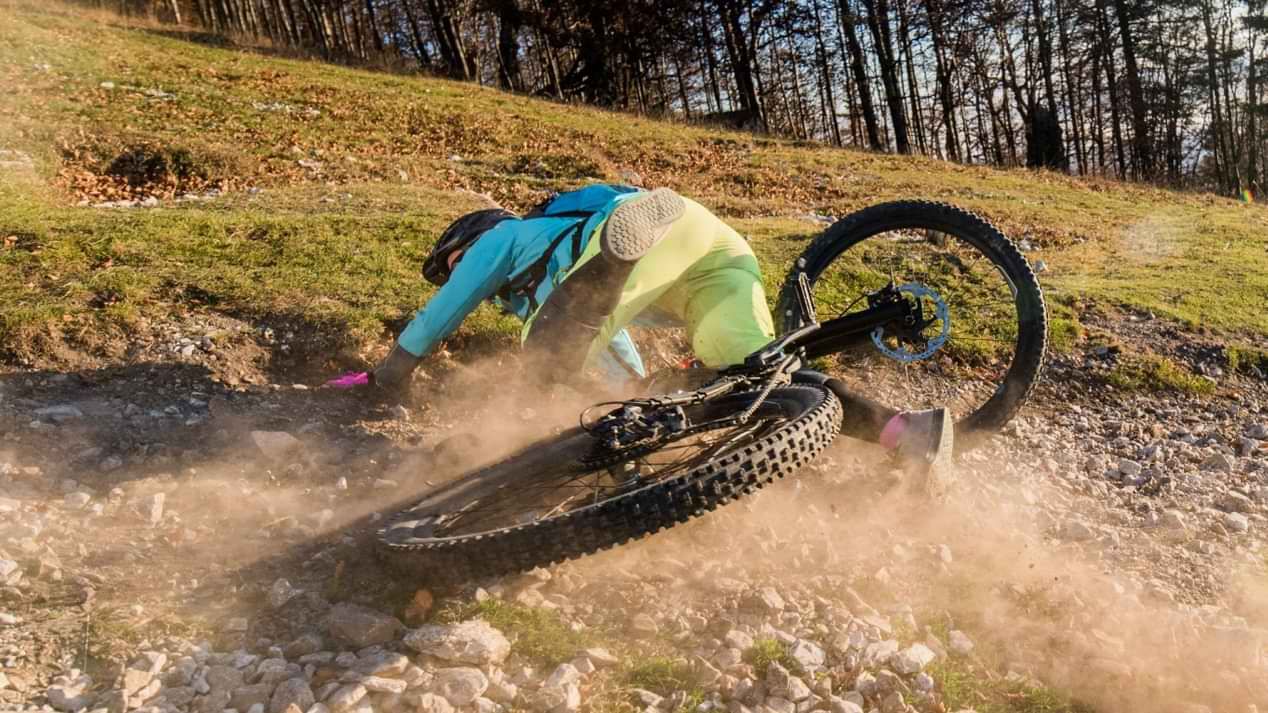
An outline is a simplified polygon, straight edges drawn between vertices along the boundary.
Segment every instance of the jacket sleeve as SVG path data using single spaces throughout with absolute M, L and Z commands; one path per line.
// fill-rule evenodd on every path
M 492 296 L 510 277 L 513 261 L 515 221 L 504 221 L 486 233 L 468 249 L 456 266 L 450 278 L 417 313 L 397 340 L 402 349 L 418 357 L 425 356 L 435 345 L 450 335 L 482 301 Z

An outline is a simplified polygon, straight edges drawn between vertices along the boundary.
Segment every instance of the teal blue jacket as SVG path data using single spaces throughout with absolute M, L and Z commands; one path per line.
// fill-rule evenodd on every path
M 634 193 L 633 189 L 598 184 L 564 195 L 585 199 L 587 192 L 605 202 L 589 218 L 550 216 L 504 220 L 482 235 L 463 255 L 448 280 L 417 313 L 397 340 L 402 349 L 418 357 L 424 356 L 453 332 L 483 300 L 492 300 L 504 309 L 525 321 L 530 315 L 532 307 L 528 299 L 517 295 L 509 303 L 495 297 L 498 291 L 543 256 L 554 238 L 585 220 L 578 254 L 594 236 L 595 229 L 620 202 Z M 619 379 L 628 377 L 628 370 L 645 377 L 642 360 L 629 334 L 623 330 L 614 337 L 600 367 L 610 376 Z M 534 297 L 538 306 L 543 303 L 573 264 L 572 240 L 564 240 L 554 251 L 547 265 L 546 278 L 537 287 Z

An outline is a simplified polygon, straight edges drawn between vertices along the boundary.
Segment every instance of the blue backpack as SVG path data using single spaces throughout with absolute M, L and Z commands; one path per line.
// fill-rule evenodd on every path
M 585 229 L 593 216 L 609 207 L 617 197 L 642 190 L 634 187 L 612 184 L 595 184 L 576 190 L 553 194 L 528 212 L 523 218 L 550 217 L 577 218 L 576 222 L 563 230 L 555 236 L 540 258 L 531 265 L 512 277 L 496 295 L 508 304 L 514 296 L 520 296 L 528 300 L 533 312 L 539 308 L 535 298 L 538 286 L 546 279 L 547 268 L 551 257 L 564 240 L 571 238 L 571 256 L 574 263 L 580 257 Z
M 639 191 L 642 189 L 616 184 L 594 184 L 580 189 L 559 193 L 555 193 L 533 208 L 524 218 L 529 218 L 541 216 L 588 216 L 605 208 L 617 197 L 626 194 Z

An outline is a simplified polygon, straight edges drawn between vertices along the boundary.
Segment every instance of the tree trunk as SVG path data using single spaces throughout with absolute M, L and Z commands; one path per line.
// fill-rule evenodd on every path
M 845 35 L 851 59 L 851 67 L 854 77 L 866 131 L 868 146 L 874 150 L 884 150 L 885 147 L 880 137 L 877 115 L 875 110 L 861 46 L 855 28 L 856 21 L 848 0 L 838 0 L 840 25 Z
M 941 0 L 927 0 L 926 7 L 930 29 L 930 35 L 935 58 L 935 75 L 945 137 L 945 149 L 950 160 L 959 160 L 960 152 L 956 137 L 956 129 L 954 119 L 955 102 L 953 97 L 952 78 L 947 65 L 943 28 L 944 14 Z
M 468 68 L 457 33 L 457 29 L 450 10 L 445 0 L 427 0 L 427 7 L 439 52 L 449 75 L 456 78 L 465 79 L 469 78 Z
M 704 0 L 700 0 L 700 32 L 702 48 L 707 72 L 707 82 L 716 107 L 714 111 L 723 112 L 723 106 L 716 62 L 712 31 L 710 27 L 711 18 L 707 10 Z
M 907 0 L 899 0 L 897 5 L 899 16 L 899 39 L 905 66 L 910 108 L 910 118 L 911 130 L 916 139 L 916 146 L 920 153 L 924 154 L 928 153 L 923 116 L 919 101 L 920 97 L 915 72 L 915 62 L 913 54 L 913 45 L 909 30 L 909 18 L 907 10 Z
M 1053 116 L 1057 116 L 1056 94 L 1053 85 L 1054 72 L 1053 68 L 1051 34 L 1043 10 L 1043 0 L 1031 0 L 1032 11 L 1034 15 L 1038 47 L 1038 61 L 1045 91 L 1046 106 Z
M 1211 15 L 1210 0 L 1201 0 L 1203 26 L 1205 37 L 1205 49 L 1208 90 L 1207 94 L 1211 115 L 1211 130 L 1214 149 L 1214 158 L 1217 175 L 1217 180 L 1223 189 L 1230 188 L 1232 171 L 1227 170 L 1231 153 L 1230 148 L 1226 143 L 1223 112 L 1220 99 L 1216 39 Z
M 1097 159 L 1097 172 L 1104 176 L 1107 165 L 1104 137 L 1104 123 L 1102 101 L 1101 71 L 1102 53 L 1102 44 L 1099 40 L 1092 46 L 1092 64 L 1091 71 L 1093 110 L 1093 120 L 1094 130 L 1092 134 L 1096 149 Z
M 1057 17 L 1058 37 L 1062 61 L 1062 73 L 1066 95 L 1065 99 L 1071 128 L 1072 140 L 1078 165 L 1079 175 L 1085 174 L 1087 169 L 1087 159 L 1085 154 L 1082 97 L 1080 89 L 1081 81 L 1076 81 L 1072 71 L 1070 46 L 1066 18 L 1063 12 L 1063 0 L 1055 0 L 1055 8 Z
M 750 47 L 740 22 L 741 7 L 737 0 L 720 0 L 718 5 L 724 30 L 725 44 L 741 104 L 741 109 L 749 113 L 765 127 L 765 120 L 762 114 L 760 102 L 754 77 L 753 56 L 749 51 Z M 755 32 L 756 28 L 750 27 L 749 32 Z M 750 16 L 750 25 L 754 22 Z
M 894 53 L 889 20 L 889 7 L 888 0 L 862 0 L 867 13 L 868 25 L 873 38 L 881 71 L 881 76 L 891 120 L 897 153 L 907 154 L 911 152 L 906 120 Z
M 1248 153 L 1246 183 L 1251 192 L 1259 192 L 1259 139 L 1256 115 L 1259 109 L 1258 101 L 1259 95 L 1256 61 L 1256 46 L 1258 42 L 1258 34 L 1253 27 L 1249 30 L 1248 47 L 1247 108 L 1247 132 L 1246 137 Z M 1251 13 L 1257 8 L 1262 16 L 1263 8 L 1261 3 L 1251 3 Z
M 833 87 L 833 80 L 830 64 L 830 57 L 824 39 L 820 4 L 819 0 L 812 0 L 817 60 L 821 75 L 825 107 L 824 118 L 830 139 L 834 145 L 838 146 L 842 145 L 841 136 Z
M 381 55 L 384 49 L 379 29 L 374 7 L 374 0 L 365 0 L 365 5 L 367 16 L 367 27 L 373 40 L 373 44 L 377 53 Z
M 688 92 L 681 61 L 681 60 L 676 54 L 673 58 L 677 87 L 680 101 L 682 105 L 683 109 L 684 118 L 689 121 L 692 119 L 692 115 Z
M 498 23 L 498 39 L 499 83 L 503 88 L 515 91 L 522 89 L 521 69 L 519 54 L 519 32 L 523 22 L 523 18 L 515 0 L 498 0 L 495 7 Z
M 1241 124 L 1238 114 L 1238 102 L 1234 101 L 1232 85 L 1235 79 L 1232 60 L 1237 52 L 1231 44 L 1231 31 L 1232 18 L 1226 14 L 1224 21 L 1225 30 L 1223 48 L 1221 54 L 1223 59 L 1224 79 L 1221 83 L 1224 105 L 1226 109 L 1225 128 L 1228 135 L 1227 142 L 1229 149 L 1230 180 L 1228 188 L 1231 194 L 1238 195 L 1243 185 L 1243 181 L 1241 173 L 1242 159 L 1241 145 L 1236 134 L 1237 128 Z
M 1119 107 L 1119 94 L 1116 76 L 1113 67 L 1113 56 L 1109 55 L 1104 63 L 1110 100 L 1111 124 L 1111 129 L 1117 164 L 1117 176 L 1124 179 L 1128 177 L 1124 142 L 1122 134 Z
M 1131 107 L 1133 135 L 1133 150 L 1135 162 L 1135 176 L 1142 180 L 1150 180 L 1153 175 L 1153 160 L 1149 132 L 1147 109 L 1142 90 L 1140 72 L 1137 61 L 1135 37 L 1131 27 L 1130 11 L 1127 5 L 1127 0 L 1113 0 L 1123 50 L 1127 84 Z
M 403 0 L 401 3 L 408 25 L 415 55 L 421 67 L 427 67 L 431 65 L 432 59 L 426 45 L 417 16 L 413 8 L 413 0 Z

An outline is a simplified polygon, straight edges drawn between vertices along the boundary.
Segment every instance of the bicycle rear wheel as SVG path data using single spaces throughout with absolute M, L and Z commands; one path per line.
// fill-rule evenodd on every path
M 781 290 L 777 317 L 784 333 L 799 326 L 797 303 L 798 275 L 803 271 L 810 281 L 819 322 L 866 307 L 866 296 L 891 283 L 920 305 L 928 323 L 917 330 L 891 326 L 874 333 L 871 342 L 828 358 L 820 367 L 844 380 L 851 389 L 904 411 L 947 405 L 956 419 L 956 450 L 970 448 L 1007 423 L 1024 403 L 1040 374 L 1046 346 L 1047 320 L 1043 296 L 1034 272 L 1014 243 L 981 217 L 950 205 L 919 201 L 900 201 L 868 207 L 833 224 L 802 253 Z
M 734 420 L 758 398 L 757 392 L 735 393 L 685 409 L 694 428 L 689 436 L 660 443 L 657 448 L 635 447 L 595 456 L 595 438 L 576 427 L 530 446 L 496 464 L 459 477 L 400 510 L 378 533 L 379 553 L 401 572 L 441 583 L 520 571 L 592 553 L 687 521 L 796 470 L 812 461 L 836 437 L 840 421 L 840 404 L 830 392 L 818 386 L 790 385 L 773 389 L 745 424 Z

